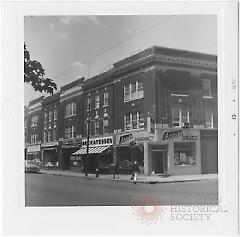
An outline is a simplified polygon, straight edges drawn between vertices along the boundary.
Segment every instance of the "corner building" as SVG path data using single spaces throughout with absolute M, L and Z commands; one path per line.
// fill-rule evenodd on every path
M 217 173 L 217 121 L 217 56 L 159 47 L 154 46 L 138 54 L 132 56 L 114 64 L 113 70 L 114 92 L 114 132 L 116 136 L 115 144 L 117 151 L 117 162 L 122 170 L 128 170 L 133 161 L 137 160 L 142 167 L 142 171 L 145 175 L 158 174 L 168 174 L 172 175 L 187 174 Z
M 179 175 L 184 174 L 218 173 L 218 153 L 217 68 L 217 57 L 213 55 L 154 46 L 139 53 L 115 63 L 111 70 L 95 76 L 86 80 L 82 78 L 62 87 L 58 95 L 53 95 L 51 101 L 51 107 L 56 104 L 57 112 L 56 126 L 58 126 L 56 140 L 51 142 L 47 147 L 55 149 L 55 156 L 63 170 L 67 169 L 85 171 L 87 158 L 89 161 L 89 172 L 95 172 L 98 168 L 101 174 L 110 172 L 112 165 L 117 164 L 119 173 L 129 174 L 134 160 L 139 161 L 141 173 L 146 175 L 159 174 Z M 87 157 L 87 135 L 89 131 L 89 154 Z M 42 112 L 48 106 L 44 99 Z M 45 125 L 42 126 L 43 135 Z M 43 147 L 46 153 L 46 146 L 42 146 Z

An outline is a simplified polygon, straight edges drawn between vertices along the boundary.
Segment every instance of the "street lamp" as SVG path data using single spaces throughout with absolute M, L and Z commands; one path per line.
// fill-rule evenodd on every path
M 91 107 L 89 103 L 88 107 L 88 111 L 87 122 L 87 151 L 86 156 L 86 160 L 85 164 L 86 162 L 85 169 L 85 176 L 88 176 L 89 160 L 89 142 L 90 128 L 90 124 L 91 120 L 90 115 L 90 109 Z

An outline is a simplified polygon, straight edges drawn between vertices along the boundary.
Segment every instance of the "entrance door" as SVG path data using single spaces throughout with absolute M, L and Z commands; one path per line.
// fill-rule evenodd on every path
M 166 150 L 153 150 L 152 153 L 152 170 L 153 170 L 155 174 L 163 174 L 166 170 L 167 165 L 166 158 Z

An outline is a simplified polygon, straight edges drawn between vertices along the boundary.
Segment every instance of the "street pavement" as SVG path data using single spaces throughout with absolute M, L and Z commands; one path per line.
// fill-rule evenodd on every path
M 154 205 L 210 205 L 217 204 L 218 188 L 218 183 L 217 179 L 193 181 L 164 183 L 151 184 L 147 183 L 139 183 L 136 185 L 129 182 L 112 182 L 111 180 L 83 179 L 78 177 L 64 176 L 60 176 L 45 174 L 25 174 L 25 201 L 26 206 L 97 206 L 101 205 L 106 206 L 131 206 Z

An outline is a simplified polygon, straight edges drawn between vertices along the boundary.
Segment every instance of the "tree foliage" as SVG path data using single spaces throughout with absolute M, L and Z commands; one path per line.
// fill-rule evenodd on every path
M 35 60 L 31 60 L 30 58 L 30 54 L 26 47 L 26 45 L 24 42 L 24 82 L 26 83 L 30 83 L 34 89 L 36 91 L 43 92 L 43 91 L 52 95 L 54 90 L 58 89 L 56 84 L 52 79 L 45 77 L 45 71 L 42 66 L 41 63 Z

